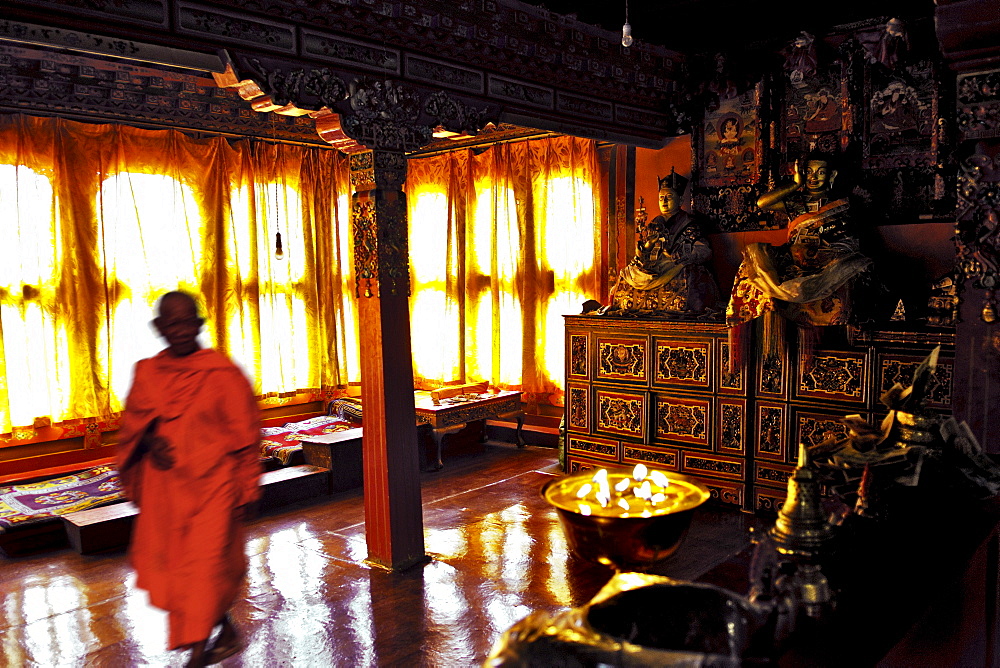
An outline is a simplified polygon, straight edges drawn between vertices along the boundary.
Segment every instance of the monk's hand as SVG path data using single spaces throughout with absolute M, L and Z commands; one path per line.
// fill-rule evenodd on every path
M 157 470 L 168 470 L 174 467 L 175 461 L 172 446 L 163 436 L 155 435 L 149 438 L 149 454 L 151 458 L 152 464 Z

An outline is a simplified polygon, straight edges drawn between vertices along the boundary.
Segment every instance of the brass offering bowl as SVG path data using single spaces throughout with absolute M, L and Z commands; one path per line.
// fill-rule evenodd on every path
M 541 490 L 543 498 L 556 510 L 572 553 L 582 559 L 612 567 L 620 572 L 649 570 L 670 556 L 677 550 L 688 530 L 695 509 L 710 497 L 709 490 L 699 482 L 680 474 L 650 471 L 637 467 L 633 470 L 617 469 L 581 472 L 549 481 Z M 602 499 L 599 495 L 602 489 L 611 492 Z M 646 486 L 644 499 L 640 490 L 644 482 Z M 603 475 L 605 483 L 594 479 Z M 587 488 L 589 493 L 581 494 Z

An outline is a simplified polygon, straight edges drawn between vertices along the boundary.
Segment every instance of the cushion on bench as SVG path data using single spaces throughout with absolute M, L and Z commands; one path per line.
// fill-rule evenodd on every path
M 118 502 L 124 498 L 117 472 L 112 466 L 106 465 L 93 468 L 74 474 L 38 482 L 0 487 L 0 533 L 22 526 L 55 520 L 61 515 L 85 509 Z
M 328 415 L 316 417 L 296 422 L 287 423 L 280 427 L 265 428 L 261 430 L 260 452 L 263 457 L 271 457 L 279 460 L 285 466 L 296 464 L 302 458 L 301 437 L 305 435 L 315 435 L 333 433 L 353 428 L 356 426 L 337 417 Z

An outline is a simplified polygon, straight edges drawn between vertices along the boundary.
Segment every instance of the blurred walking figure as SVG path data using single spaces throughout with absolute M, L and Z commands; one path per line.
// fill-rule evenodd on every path
M 168 292 L 161 297 L 153 324 L 168 345 L 163 351 L 136 364 L 119 434 L 118 467 L 126 494 L 140 509 L 132 537 L 129 556 L 137 575 L 137 587 L 148 591 L 152 604 L 169 612 L 169 649 L 191 649 L 187 667 L 211 665 L 241 650 L 240 637 L 227 614 L 239 591 L 246 571 L 243 523 L 249 506 L 259 497 L 259 414 L 251 386 L 242 371 L 220 352 L 201 348 L 197 338 L 203 324 L 193 297 L 181 292 Z M 213 644 L 208 641 L 217 626 L 221 628 Z

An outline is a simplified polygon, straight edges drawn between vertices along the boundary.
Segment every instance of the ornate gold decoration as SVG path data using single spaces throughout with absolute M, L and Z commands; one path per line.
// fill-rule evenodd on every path
M 849 429 L 837 418 L 827 418 L 816 416 L 799 414 L 798 419 L 798 429 L 799 441 L 803 442 L 809 447 L 817 445 L 828 438 L 842 438 L 848 435 Z
M 736 460 L 730 460 L 700 455 L 693 455 L 685 451 L 684 456 L 683 465 L 684 471 L 698 471 L 710 473 L 720 476 L 741 479 L 745 477 L 745 466 L 744 462 Z
M 932 284 L 928 301 L 928 308 L 927 323 L 932 326 L 947 327 L 953 327 L 959 322 L 959 308 L 961 285 L 956 274 L 952 272 Z
M 373 190 L 374 197 L 355 194 L 352 209 L 353 236 L 354 240 L 356 293 L 358 297 L 375 297 L 393 295 L 409 295 L 408 246 L 406 224 L 405 196 L 402 192 Z
M 623 434 L 633 436 L 642 436 L 644 432 L 643 417 L 645 413 L 645 398 L 640 395 L 634 395 L 597 391 L 597 430 Z
M 570 335 L 570 375 L 585 377 L 588 375 L 588 339 L 587 335 Z
M 758 461 L 755 465 L 755 481 L 771 484 L 776 483 L 785 486 L 795 470 L 791 467 L 787 467 Z
M 598 376 L 609 378 L 637 380 L 646 380 L 645 362 L 646 348 L 644 342 L 632 340 L 598 339 L 598 345 L 599 367 Z
M 760 366 L 759 389 L 760 392 L 771 394 L 783 394 L 783 386 L 785 362 L 781 355 L 775 354 L 762 355 Z
M 708 354 L 707 345 L 697 346 L 689 346 L 665 344 L 658 343 L 656 347 L 656 380 L 680 384 L 708 386 Z
M 836 395 L 847 399 L 860 400 L 864 399 L 864 373 L 863 360 L 860 356 L 836 355 L 828 353 L 814 356 L 811 366 L 803 370 L 799 385 L 801 394 L 809 393 L 825 395 Z
M 737 404 L 721 404 L 721 428 L 720 445 L 721 449 L 744 452 L 744 406 Z
M 699 478 L 699 481 L 703 483 L 709 490 L 712 500 L 722 503 L 740 506 L 742 506 L 744 501 L 743 497 L 744 489 L 742 484 L 728 485 L 724 483 L 704 478 Z
M 624 460 L 629 462 L 638 461 L 654 463 L 665 468 L 674 469 L 677 467 L 677 453 L 674 451 L 654 451 L 625 446 L 623 456 Z
M 758 406 L 758 429 L 757 452 L 783 457 L 784 449 L 784 408 L 763 406 Z
M 571 387 L 569 391 L 570 420 L 570 426 L 585 429 L 589 429 L 588 388 L 581 388 Z
M 743 369 L 730 369 L 729 361 L 730 357 L 731 347 L 729 343 L 721 343 L 722 370 L 720 384 L 720 388 L 740 391 L 744 389 Z
M 355 263 L 356 297 L 377 297 L 377 283 L 378 265 L 375 212 L 375 202 L 367 198 L 354 201 L 352 209 L 352 226 Z
M 958 177 L 959 201 L 954 239 L 957 249 L 957 267 L 966 280 L 970 280 L 985 292 L 981 313 L 982 321 L 989 323 L 997 322 L 996 290 L 1000 281 L 1000 156 L 992 157 L 982 153 L 975 153 L 960 164 Z
M 591 453 L 611 458 L 617 459 L 618 453 L 618 447 L 617 443 L 570 437 L 568 440 L 568 446 L 570 451 L 575 451 Z
M 698 405 L 658 399 L 656 407 L 656 430 L 657 436 L 708 445 L 707 418 L 708 402 Z

